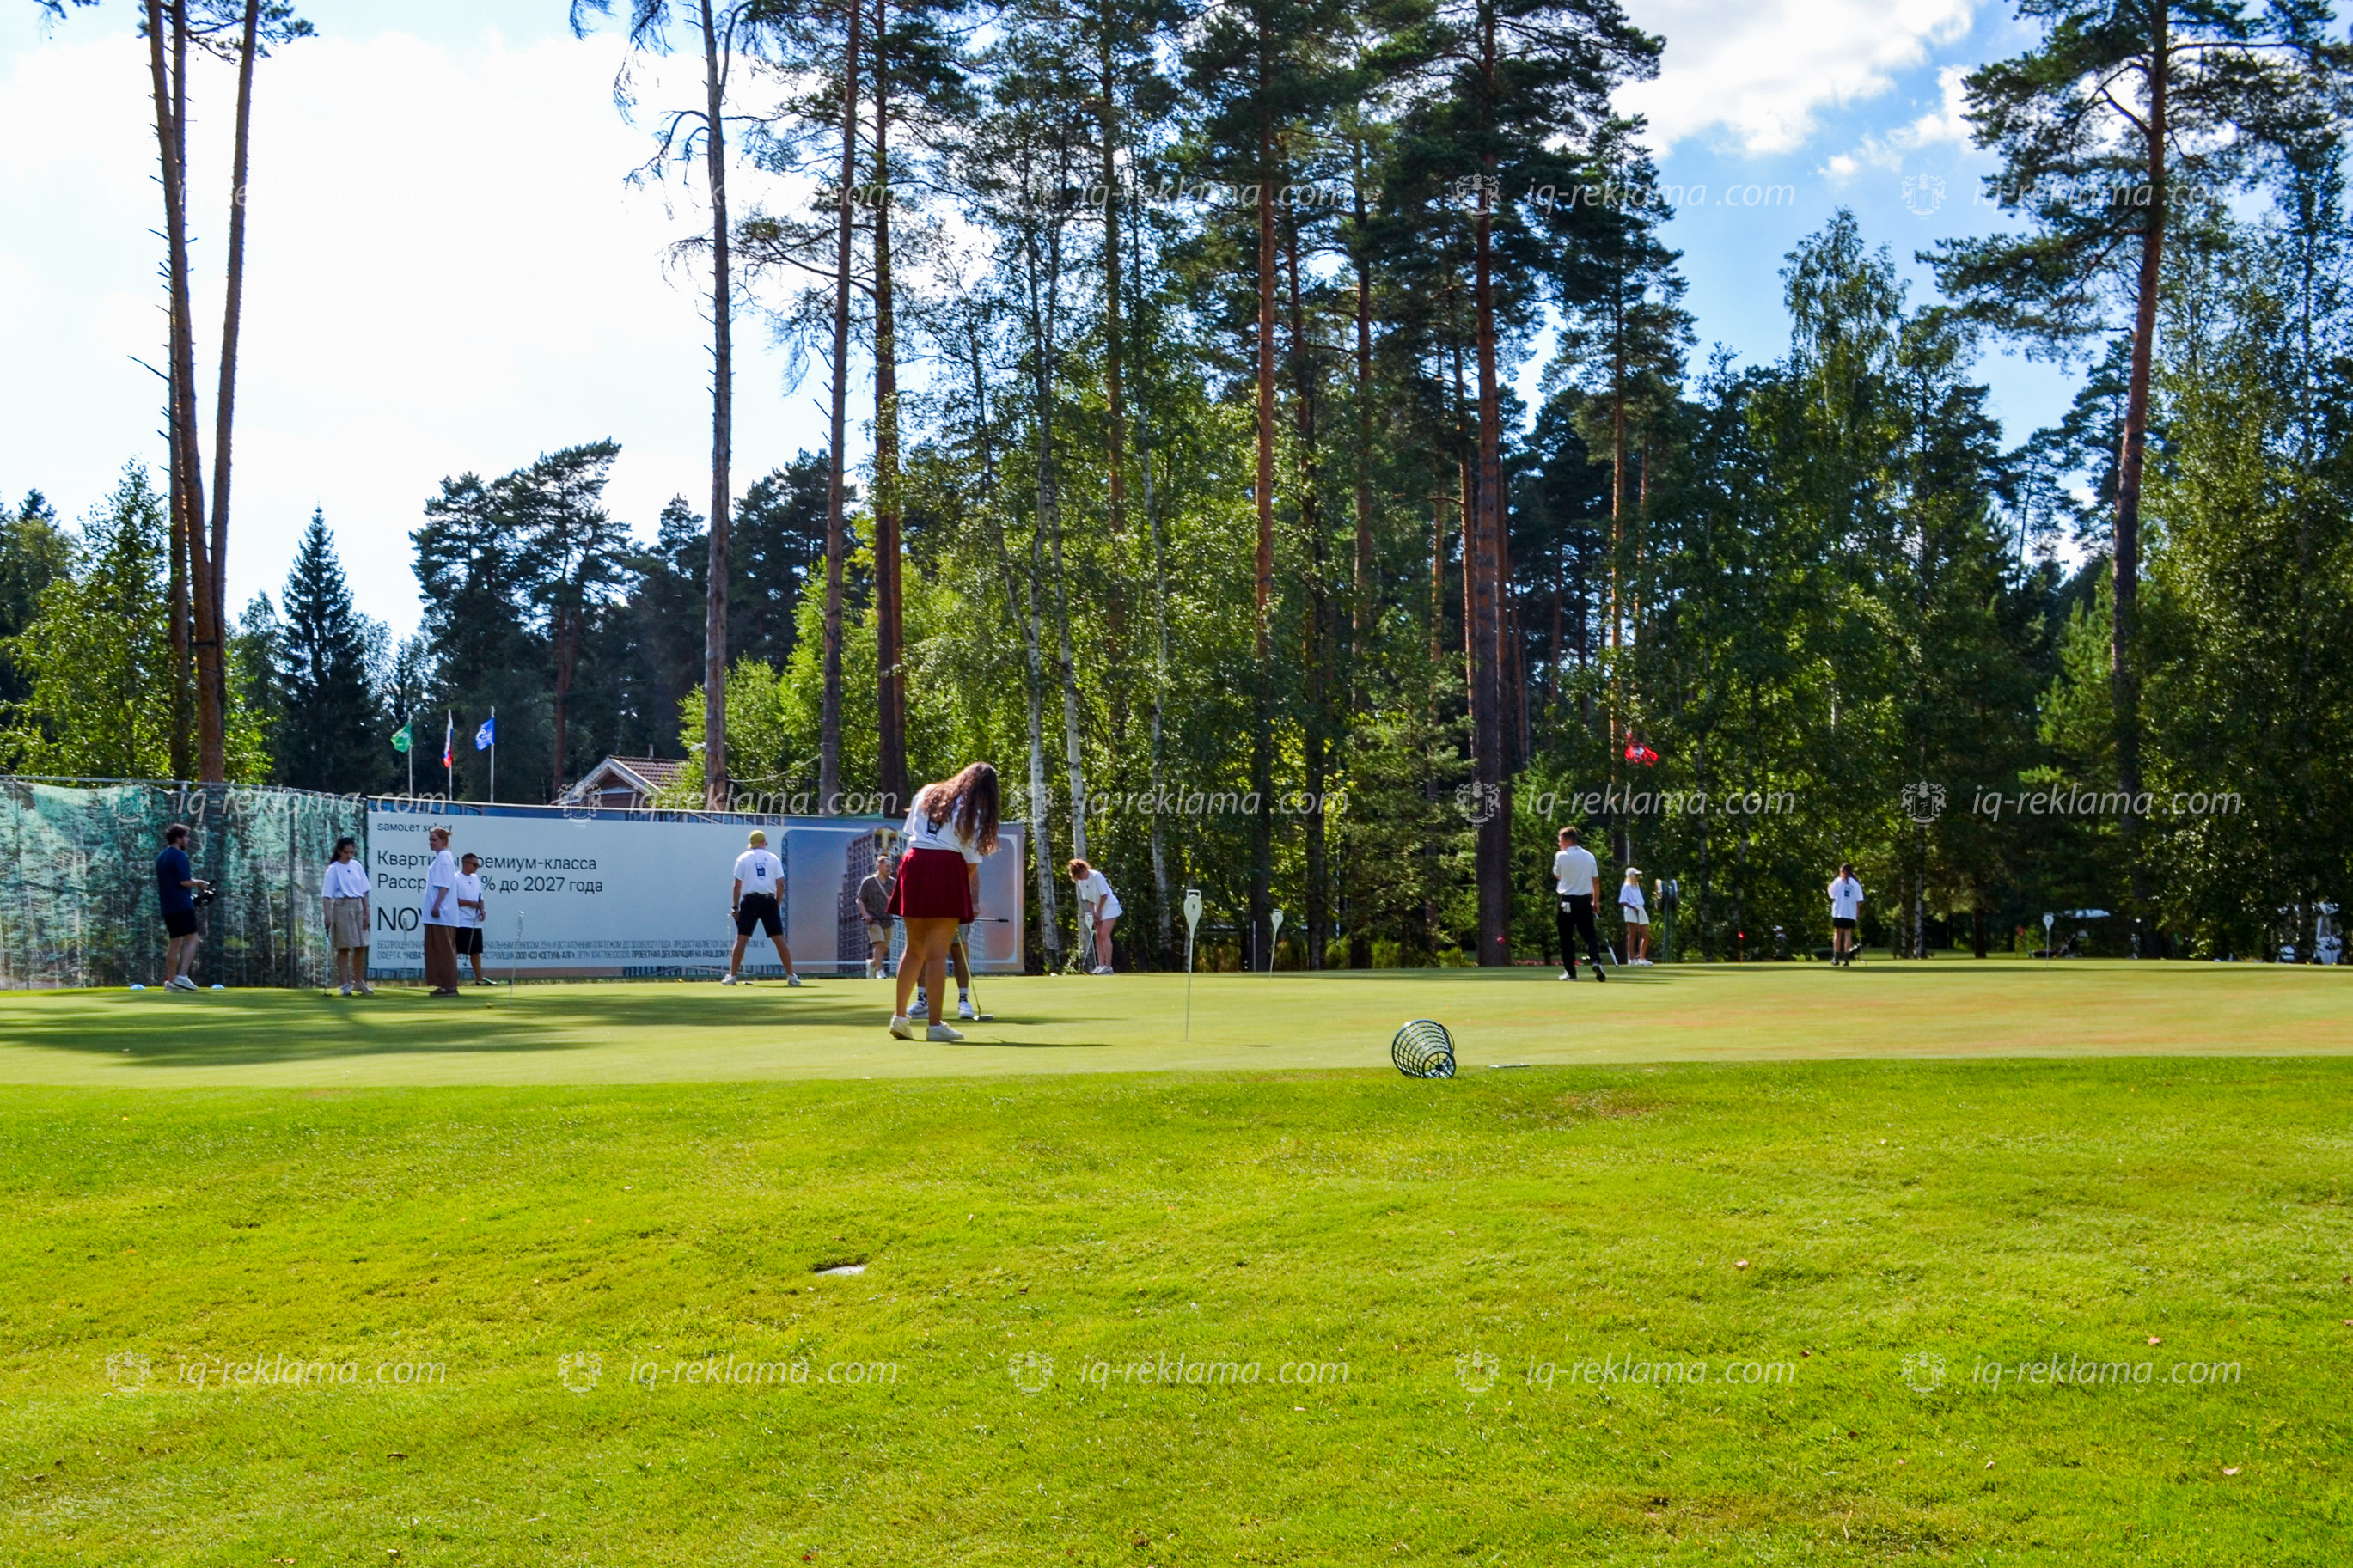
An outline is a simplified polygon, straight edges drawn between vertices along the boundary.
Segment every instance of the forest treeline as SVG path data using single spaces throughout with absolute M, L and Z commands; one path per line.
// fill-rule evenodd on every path
M 701 97 L 624 104 L 656 132 L 645 175 L 695 185 L 711 225 L 678 252 L 712 306 L 713 465 L 708 492 L 672 500 L 644 538 L 604 506 L 615 442 L 485 458 L 423 501 L 413 541 L 425 625 L 398 647 L 356 615 L 318 518 L 280 593 L 232 619 L 216 724 L 227 773 L 335 790 L 400 786 L 387 735 L 414 713 L 437 788 L 441 713 L 458 716 L 457 794 L 487 784 L 464 733 L 497 708 L 503 795 L 547 799 L 608 752 L 688 759 L 673 805 L 893 796 L 976 757 L 996 761 L 1033 834 L 1033 952 L 1057 963 L 1071 936 L 1060 861 L 1082 854 L 1121 889 L 1134 961 L 1164 966 L 1182 953 L 1181 891 L 1202 889 L 1218 940 L 1254 964 L 1502 962 L 1550 949 L 1552 835 L 1578 825 L 1609 868 L 1672 882 L 1674 955 L 1736 959 L 1819 942 L 1830 872 L 1851 859 L 1871 890 L 1866 931 L 1907 952 L 2037 944 L 2049 910 L 2111 950 L 2203 956 L 2261 952 L 2353 889 L 2341 759 L 2353 752 L 2353 296 L 2342 192 L 2348 54 L 2324 6 L 2034 5 L 2035 48 L 1970 76 L 1968 107 L 2004 228 L 1928 253 L 1937 297 L 1911 298 L 1893 257 L 1842 211 L 1781 258 L 1788 349 L 1762 365 L 1699 353 L 1641 127 L 1609 107 L 1661 49 L 1605 0 L 1266 0 L 1209 10 L 1169 1 L 671 5 L 635 0 L 631 47 L 702 63 Z M 69 538 L 36 496 L 16 510 L 0 564 L 12 766 L 110 777 L 164 773 L 206 689 L 172 619 L 185 506 L 138 471 Z M 754 321 L 789 342 L 828 400 L 827 447 L 736 465 L 733 332 Z M 2019 343 L 2080 366 L 2083 391 L 2056 426 L 2007 440 L 1975 365 Z M 750 165 L 806 194 L 793 205 L 740 204 L 725 174 Z

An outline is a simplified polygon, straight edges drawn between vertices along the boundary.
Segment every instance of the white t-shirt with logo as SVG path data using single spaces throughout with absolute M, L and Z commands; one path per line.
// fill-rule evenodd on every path
M 421 918 L 423 925 L 454 927 L 462 923 L 456 901 L 459 873 L 452 851 L 445 848 L 437 853 L 427 876 L 424 903 Z M 440 890 L 438 914 L 435 906 L 436 889 Z
M 1077 898 L 1082 905 L 1091 902 L 1095 903 L 1095 918 L 1099 920 L 1115 919 L 1124 911 L 1101 868 L 1094 868 L 1076 885 Z
M 1572 846 L 1557 851 L 1552 868 L 1557 892 L 1563 896 L 1590 896 L 1595 890 L 1598 865 L 1594 856 L 1581 846 Z
M 461 872 L 456 878 L 454 896 L 459 902 L 458 924 L 464 928 L 480 929 L 484 925 L 486 910 L 467 906 L 480 903 L 483 898 L 481 875 Z
M 748 849 L 739 856 L 733 869 L 733 879 L 740 883 L 742 895 L 776 897 L 784 871 L 780 858 L 764 847 Z
M 1828 889 L 1834 919 L 1859 920 L 1860 906 L 1864 900 L 1864 892 L 1859 881 L 1851 876 L 1833 879 Z
M 958 853 L 968 865 L 978 865 L 984 857 L 977 849 L 966 842 L 952 818 L 934 825 L 927 815 L 925 795 L 919 795 L 903 827 L 903 839 L 907 849 L 937 849 Z
M 1619 902 L 1628 922 L 1647 924 L 1647 908 L 1645 899 L 1639 882 L 1629 881 L 1621 884 L 1619 893 Z

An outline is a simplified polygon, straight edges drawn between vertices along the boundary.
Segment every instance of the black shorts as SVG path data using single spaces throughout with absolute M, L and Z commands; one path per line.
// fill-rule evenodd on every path
M 168 938 L 174 939 L 194 935 L 197 932 L 197 919 L 194 910 L 165 910 L 161 912 Z
M 1857 929 L 1857 920 L 1851 918 L 1833 917 L 1832 922 L 1834 930 L 1841 931 L 1852 931 Z
M 484 951 L 483 941 L 483 931 L 482 928 L 459 927 L 454 929 L 455 951 L 458 955 L 462 956 L 481 954 Z
M 769 894 L 750 893 L 741 896 L 735 920 L 738 935 L 750 936 L 757 926 L 771 939 L 781 937 L 783 929 L 780 910 L 776 899 Z

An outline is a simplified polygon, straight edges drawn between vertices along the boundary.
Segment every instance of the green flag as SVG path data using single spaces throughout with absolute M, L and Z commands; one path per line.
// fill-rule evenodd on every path
M 406 723 L 391 737 L 391 745 L 397 752 L 407 753 L 411 749 L 412 745 L 411 724 Z

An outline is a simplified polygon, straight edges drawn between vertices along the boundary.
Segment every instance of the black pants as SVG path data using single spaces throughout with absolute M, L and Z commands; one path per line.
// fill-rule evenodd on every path
M 1581 932 L 1588 953 L 1598 967 L 1605 962 L 1596 922 L 1594 895 L 1587 894 L 1561 896 L 1556 914 L 1556 928 L 1565 970 L 1574 976 L 1577 969 L 1577 938 Z

